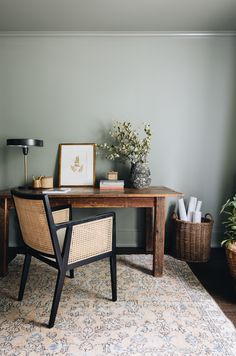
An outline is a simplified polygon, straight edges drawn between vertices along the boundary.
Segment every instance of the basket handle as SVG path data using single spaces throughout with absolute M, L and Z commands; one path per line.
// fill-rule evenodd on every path
M 213 221 L 213 218 L 211 214 L 210 213 L 206 213 L 204 217 L 205 218 L 209 219 L 209 220 Z

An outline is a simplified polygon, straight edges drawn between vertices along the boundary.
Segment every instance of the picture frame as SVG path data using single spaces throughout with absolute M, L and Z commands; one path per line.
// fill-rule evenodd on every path
M 68 186 L 72 187 L 81 186 L 94 186 L 95 182 L 95 143 L 61 143 L 59 146 L 59 186 L 62 187 Z

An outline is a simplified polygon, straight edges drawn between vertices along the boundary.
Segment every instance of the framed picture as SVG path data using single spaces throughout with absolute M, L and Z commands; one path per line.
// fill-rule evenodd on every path
M 59 145 L 59 186 L 94 186 L 95 180 L 95 144 L 91 143 L 79 144 L 64 143 Z

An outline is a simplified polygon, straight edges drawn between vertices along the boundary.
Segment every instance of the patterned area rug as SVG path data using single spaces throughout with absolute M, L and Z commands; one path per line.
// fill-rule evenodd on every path
M 173 356 L 200 355 L 236 355 L 236 334 L 234 326 L 226 317 L 214 301 L 197 280 L 185 262 L 179 261 L 165 255 L 165 263 L 164 274 L 162 278 L 153 278 L 150 273 L 152 265 L 152 255 L 147 255 L 118 256 L 118 302 L 111 302 L 109 263 L 105 260 L 81 267 L 76 270 L 74 279 L 66 278 L 55 326 L 51 330 L 44 326 L 48 322 L 56 275 L 55 270 L 33 259 L 23 301 L 16 301 L 23 260 L 22 256 L 18 256 L 9 266 L 9 274 L 0 280 L 0 355 L 81 355 L 85 356 L 108 355 L 143 355 L 147 356 L 156 355 Z

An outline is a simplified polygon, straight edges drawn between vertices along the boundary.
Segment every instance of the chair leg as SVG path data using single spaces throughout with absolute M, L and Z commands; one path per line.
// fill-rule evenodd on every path
M 70 278 L 74 278 L 74 269 L 73 269 L 71 270 L 70 271 Z
M 74 278 L 74 269 L 70 270 L 69 269 L 69 274 L 70 275 L 66 274 L 66 277 L 70 278 Z
M 116 301 L 117 299 L 117 279 L 116 262 L 116 255 L 114 255 L 110 257 L 110 267 L 111 277 L 112 295 L 112 301 Z
M 65 271 L 59 271 L 58 273 L 54 295 L 51 311 L 48 327 L 51 328 L 54 326 L 55 321 L 57 313 L 58 307 L 60 300 L 62 290 L 64 282 L 65 276 Z
M 29 269 L 31 261 L 31 255 L 27 254 L 25 256 L 23 268 L 21 279 L 20 287 L 18 297 L 18 301 L 21 301 L 23 298 L 25 287 L 27 280 Z

